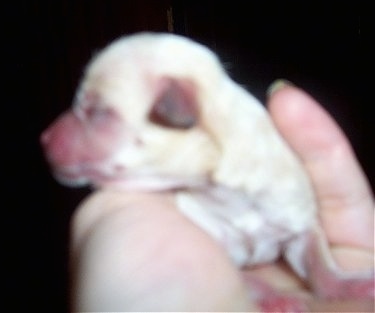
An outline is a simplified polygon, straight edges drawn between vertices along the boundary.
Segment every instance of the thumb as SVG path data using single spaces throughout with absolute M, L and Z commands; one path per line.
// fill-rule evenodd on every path
M 281 134 L 300 157 L 312 181 L 320 209 L 320 216 L 329 241 L 333 244 L 373 249 L 374 203 L 372 193 L 367 180 L 344 133 L 337 124 L 319 104 L 302 90 L 281 81 L 272 86 L 268 104 L 269 110 L 275 124 Z

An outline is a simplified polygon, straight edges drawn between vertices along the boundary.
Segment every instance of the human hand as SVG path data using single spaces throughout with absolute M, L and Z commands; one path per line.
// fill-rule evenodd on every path
M 269 112 L 278 130 L 301 159 L 312 181 L 318 203 L 320 220 L 330 245 L 331 253 L 339 267 L 349 270 L 364 270 L 373 268 L 374 264 L 374 198 L 367 180 L 347 139 L 337 124 L 317 102 L 301 90 L 289 85 L 284 82 L 280 82 L 273 86 L 273 91 L 268 103 Z M 260 269 L 258 275 L 276 287 L 292 294 L 298 294 L 303 288 L 300 282 L 281 264 L 274 264 Z M 374 303 L 370 300 L 366 301 L 342 300 L 334 302 L 315 298 L 310 293 L 309 308 L 313 311 L 373 311 Z
M 247 295 L 251 293 L 242 279 L 249 272 L 241 272 L 234 268 L 225 253 L 211 238 L 175 210 L 172 196 L 168 194 L 129 194 L 118 191 L 103 190 L 94 194 L 78 209 L 73 219 L 71 252 L 72 284 L 72 309 L 79 311 L 148 311 L 152 310 L 195 311 L 258 311 L 256 305 L 251 303 Z M 319 105 L 302 91 L 290 86 L 285 86 L 274 91 L 269 100 L 269 111 L 280 132 L 301 158 L 312 180 L 318 199 L 323 227 L 331 244 L 333 254 L 339 265 L 345 268 L 367 268 L 373 265 L 373 240 L 374 202 L 370 188 L 346 139 L 335 123 Z M 291 294 L 306 293 L 298 279 L 281 264 L 274 264 L 259 268 L 251 273 Z M 307 294 L 312 310 L 350 309 L 356 304 L 356 310 L 370 310 L 372 303 L 355 302 L 324 303 Z

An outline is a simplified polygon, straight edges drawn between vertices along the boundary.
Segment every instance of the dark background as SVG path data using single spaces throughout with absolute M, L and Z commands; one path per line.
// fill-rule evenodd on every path
M 369 27 L 363 11 L 367 10 L 360 1 L 194 1 L 152 0 L 124 1 L 69 1 L 56 0 L 52 1 L 15 1 L 3 4 L 1 10 L 4 35 L 2 39 L 4 94 L 2 106 L 5 140 L 3 170 L 5 226 L 3 257 L 5 261 L 5 297 L 13 311 L 23 309 L 56 312 L 67 310 L 67 247 L 69 219 L 75 207 L 89 190 L 72 190 L 59 186 L 50 175 L 39 146 L 38 137 L 42 130 L 61 112 L 69 106 L 84 66 L 93 54 L 110 41 L 122 35 L 144 30 L 171 31 L 189 36 L 209 46 L 217 52 L 230 75 L 263 101 L 267 87 L 276 78 L 286 78 L 305 89 L 321 102 L 340 124 L 348 136 L 373 186 L 375 182 L 374 166 L 371 162 L 374 148 L 370 96 L 372 82 L 367 79 L 369 52 Z M 173 15 L 168 21 L 167 12 Z

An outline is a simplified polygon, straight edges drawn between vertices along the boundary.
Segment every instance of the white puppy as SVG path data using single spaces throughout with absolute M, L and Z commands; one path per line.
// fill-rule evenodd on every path
M 316 292 L 326 295 L 324 286 L 328 281 L 342 282 L 343 288 L 329 293 L 334 297 L 365 297 L 373 293 L 373 276 L 345 278 L 336 268 L 331 260 L 323 234 L 318 225 L 314 192 L 299 160 L 277 132 L 265 109 L 254 97 L 228 77 L 216 56 L 208 49 L 188 39 L 170 34 L 143 33 L 118 39 L 95 57 L 88 66 L 74 102 L 73 109 L 60 117 L 42 136 L 47 156 L 59 180 L 70 185 L 91 184 L 99 188 L 118 188 L 159 192 L 166 190 L 175 190 L 177 207 L 186 215 L 223 245 L 236 264 L 249 266 L 274 261 L 282 254 L 299 276 L 311 282 Z M 308 262 L 311 257 L 321 258 L 316 262 Z M 329 275 L 320 275 L 322 266 Z M 358 294 L 356 286 L 364 286 Z

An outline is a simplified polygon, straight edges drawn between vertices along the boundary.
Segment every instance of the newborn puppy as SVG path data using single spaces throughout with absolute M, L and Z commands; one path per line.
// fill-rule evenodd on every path
M 358 298 L 373 297 L 374 279 L 372 273 L 350 275 L 339 271 L 332 261 L 323 232 L 318 223 L 316 202 L 310 182 L 299 160 L 277 132 L 265 109 L 254 97 L 228 77 L 216 56 L 208 49 L 186 38 L 170 34 L 141 33 L 132 36 L 121 38 L 108 46 L 90 62 L 76 95 L 72 109 L 61 116 L 41 136 L 46 155 L 58 180 L 66 185 L 77 186 L 90 184 L 98 188 L 117 188 L 158 192 L 171 191 L 175 193 L 177 208 L 219 242 L 239 267 L 272 262 L 283 256 L 297 275 L 304 279 L 318 296 L 333 298 Z

